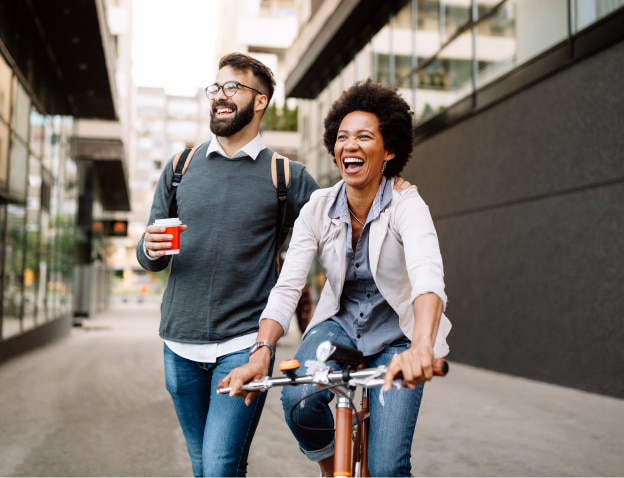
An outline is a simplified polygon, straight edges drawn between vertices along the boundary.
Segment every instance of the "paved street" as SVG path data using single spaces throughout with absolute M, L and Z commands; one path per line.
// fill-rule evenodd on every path
M 158 336 L 158 305 L 156 300 L 145 303 L 115 303 L 111 310 L 85 321 L 83 327 L 73 329 L 70 336 L 0 364 L 0 476 L 188 476 L 191 471 L 184 443 L 163 378 L 162 343 Z M 624 476 L 624 401 L 494 373 L 453 363 L 451 373 L 443 379 L 434 379 L 426 388 L 413 447 L 413 474 L 419 476 Z M 278 391 L 272 391 L 269 396 L 250 456 L 249 476 L 318 476 L 316 465 L 308 462 L 299 451 L 284 422 Z M 300 338 L 294 330 L 282 341 L 278 351 L 278 361 L 292 356 Z

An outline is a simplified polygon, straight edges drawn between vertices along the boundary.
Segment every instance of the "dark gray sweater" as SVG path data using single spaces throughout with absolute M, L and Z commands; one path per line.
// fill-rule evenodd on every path
M 260 316 L 277 276 L 274 258 L 276 235 L 275 231 L 278 203 L 270 172 L 272 150 L 266 147 L 255 161 L 249 157 L 230 159 L 215 153 L 206 158 L 208 143 L 204 143 L 197 149 L 177 191 L 178 215 L 188 229 L 181 234 L 179 254 L 151 260 L 145 254 L 142 238 L 137 247 L 137 258 L 142 267 L 150 272 L 164 270 L 172 259 L 172 266 L 161 306 L 160 337 L 178 342 L 199 344 L 219 342 L 258 330 Z M 300 211 L 318 185 L 301 163 L 291 162 L 285 227 L 291 227 Z M 167 217 L 172 173 L 172 157 L 166 164 L 156 188 L 148 225 L 153 223 L 155 219 Z

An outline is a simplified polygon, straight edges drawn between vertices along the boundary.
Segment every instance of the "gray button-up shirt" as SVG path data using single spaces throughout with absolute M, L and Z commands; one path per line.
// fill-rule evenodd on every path
M 392 199 L 392 182 L 383 177 L 379 188 L 354 251 L 352 245 L 352 232 L 351 221 L 344 184 L 329 212 L 330 217 L 349 224 L 346 245 L 346 270 L 345 281 L 340 302 L 340 310 L 332 319 L 340 324 L 365 357 L 379 353 L 390 344 L 407 338 L 400 328 L 398 315 L 387 302 L 379 291 L 374 281 L 369 262 L 369 239 L 370 223 L 376 219 Z

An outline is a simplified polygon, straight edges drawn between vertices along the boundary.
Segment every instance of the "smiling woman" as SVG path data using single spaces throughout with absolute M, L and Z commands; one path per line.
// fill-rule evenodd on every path
M 283 268 L 263 313 L 257 340 L 273 345 L 286 332 L 315 255 L 326 273 L 327 281 L 295 358 L 300 364 L 316 359 L 316 351 L 320 342 L 331 336 L 333 341 L 360 350 L 370 367 L 387 366 L 382 400 L 370 400 L 369 470 L 372 476 L 411 476 L 411 444 L 423 390 L 423 383 L 433 377 L 433 359 L 448 354 L 446 339 L 452 325 L 443 313 L 446 301 L 442 262 L 436 232 L 427 206 L 415 189 L 395 190 L 395 177 L 403 168 L 412 152 L 412 116 L 409 106 L 393 87 L 381 85 L 368 80 L 350 87 L 332 106 L 325 120 L 324 145 L 334 157 L 343 180 L 333 187 L 316 191 L 302 210 L 296 222 Z M 315 392 L 315 385 L 302 385 L 282 390 L 282 401 L 286 420 L 306 457 L 320 464 L 323 476 L 333 476 L 333 416 L 328 404 L 334 396 L 330 391 Z M 246 397 L 248 404 L 253 397 L 240 389 L 241 384 L 260 375 L 268 365 L 269 353 L 251 355 L 249 363 L 234 370 L 222 381 L 222 386 L 232 386 L 231 393 Z M 391 390 L 391 382 L 400 377 L 405 390 Z

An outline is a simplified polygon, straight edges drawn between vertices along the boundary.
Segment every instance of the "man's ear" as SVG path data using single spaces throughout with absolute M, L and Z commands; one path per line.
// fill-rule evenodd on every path
M 268 107 L 268 99 L 266 95 L 257 94 L 255 100 L 255 111 L 264 110 Z

